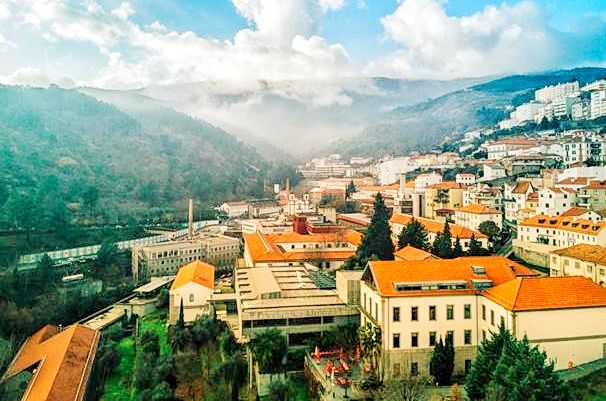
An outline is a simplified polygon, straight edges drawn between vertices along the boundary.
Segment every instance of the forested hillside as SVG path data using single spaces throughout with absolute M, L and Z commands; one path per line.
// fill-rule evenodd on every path
M 75 221 L 88 224 L 120 222 L 158 216 L 162 211 L 175 209 L 189 195 L 202 203 L 263 193 L 263 179 L 271 166 L 254 150 L 220 129 L 171 110 L 158 107 L 145 111 L 144 104 L 138 112 L 129 115 L 114 107 L 83 94 L 58 88 L 40 89 L 0 86 L 0 228 L 58 228 Z
M 521 75 L 502 78 L 461 90 L 412 106 L 397 108 L 384 114 L 379 123 L 368 126 L 361 135 L 349 140 L 340 141 L 331 145 L 330 150 L 351 155 L 367 155 L 378 156 L 388 153 L 406 153 L 413 150 L 426 151 L 439 144 L 447 136 L 462 134 L 467 131 L 494 124 L 505 116 L 507 106 L 515 106 L 532 99 L 535 90 L 545 86 L 579 79 L 581 85 L 606 77 L 606 68 L 580 68 L 533 75 Z

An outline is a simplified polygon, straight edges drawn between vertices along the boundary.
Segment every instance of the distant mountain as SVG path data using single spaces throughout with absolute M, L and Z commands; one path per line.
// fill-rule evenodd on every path
M 52 219 L 97 218 L 112 221 L 155 216 L 162 210 L 171 210 L 189 196 L 204 201 L 238 198 L 251 194 L 262 194 L 264 177 L 270 165 L 254 149 L 218 128 L 145 99 L 131 105 L 127 113 L 80 92 L 52 87 L 46 89 L 0 86 L 0 226 L 53 227 Z
M 579 79 L 581 85 L 606 77 L 606 68 L 580 68 L 531 75 L 519 75 L 501 78 L 450 93 L 418 104 L 396 108 L 381 115 L 378 122 L 367 126 L 362 133 L 350 139 L 336 141 L 328 147 L 327 152 L 339 152 L 348 155 L 360 155 L 379 156 L 387 153 L 404 154 L 413 150 L 426 151 L 439 144 L 447 136 L 461 134 L 467 131 L 495 124 L 506 115 L 506 107 L 518 105 L 533 98 L 534 90 L 550 85 Z
M 482 82 L 487 79 L 465 79 L 448 81 L 408 80 L 381 78 L 353 78 L 334 81 L 301 80 L 295 81 L 260 81 L 244 82 L 218 81 L 150 87 L 134 92 L 156 100 L 177 110 L 213 123 L 255 146 L 266 156 L 276 157 L 264 150 L 275 152 L 276 148 L 289 153 L 291 161 L 298 161 L 324 149 L 329 142 L 336 139 L 349 138 L 358 134 L 368 125 L 376 123 L 382 114 L 396 107 L 411 105 Z

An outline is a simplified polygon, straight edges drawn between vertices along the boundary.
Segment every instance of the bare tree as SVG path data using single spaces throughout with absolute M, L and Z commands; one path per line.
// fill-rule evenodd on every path
M 429 379 L 421 376 L 411 376 L 404 378 L 392 379 L 384 383 L 384 387 L 381 399 L 389 401 L 418 401 L 425 400 L 424 391 L 424 387 L 430 383 Z

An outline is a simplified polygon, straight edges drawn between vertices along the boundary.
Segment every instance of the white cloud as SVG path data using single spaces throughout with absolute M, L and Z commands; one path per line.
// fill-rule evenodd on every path
M 404 77 L 449 79 L 459 77 L 469 77 L 529 71 L 550 68 L 557 64 L 559 55 L 558 44 L 546 22 L 542 9 L 533 2 L 526 1 L 510 5 L 505 3 L 500 6 L 487 5 L 484 10 L 468 16 L 458 17 L 447 16 L 440 0 L 403 0 L 393 14 L 384 17 L 381 21 L 385 29 L 386 37 L 398 43 L 401 48 L 383 58 L 373 61 L 367 68 L 368 73 Z
M 8 8 L 8 4 L 6 4 L 2 1 L 0 1 L 0 20 L 2 20 L 7 18 L 12 15 L 11 14 L 10 10 Z
M 5 37 L 1 32 L 0 34 L 0 51 L 5 51 L 16 47 L 16 43 L 12 42 L 5 38 Z
M 51 81 L 48 77 L 43 74 L 39 69 L 31 67 L 24 67 L 16 70 L 10 74 L 6 76 L 0 76 L 0 83 L 4 84 L 13 85 L 24 85 L 38 87 L 46 87 L 50 85 Z
M 135 10 L 130 3 L 126 2 L 122 2 L 120 6 L 112 11 L 112 14 L 123 20 L 127 20 L 129 17 L 135 13 Z

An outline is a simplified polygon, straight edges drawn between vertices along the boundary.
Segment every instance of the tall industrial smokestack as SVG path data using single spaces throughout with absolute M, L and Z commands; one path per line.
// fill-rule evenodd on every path
M 189 197 L 188 204 L 188 238 L 190 241 L 193 237 L 193 199 Z

